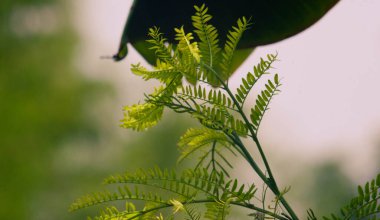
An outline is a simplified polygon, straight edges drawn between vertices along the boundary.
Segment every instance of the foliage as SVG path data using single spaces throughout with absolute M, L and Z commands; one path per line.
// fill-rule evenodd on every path
M 322 218 L 325 220 L 338 220 L 361 219 L 378 219 L 380 214 L 380 175 L 378 173 L 377 178 L 373 179 L 369 182 L 366 182 L 364 186 L 358 186 L 358 195 L 351 199 L 350 203 L 341 209 L 340 215 L 331 214 L 331 216 Z
M 158 168 L 138 171 L 134 173 L 118 174 L 105 179 L 105 184 L 114 186 L 112 190 L 90 194 L 77 199 L 70 207 L 71 211 L 105 203 L 110 204 L 95 219 L 157 219 L 181 217 L 187 219 L 226 219 L 232 207 L 246 207 L 248 217 L 255 219 L 289 219 L 298 220 L 297 216 L 285 198 L 285 194 L 289 191 L 290 187 L 279 189 L 257 135 L 262 120 L 274 96 L 279 93 L 281 84 L 278 74 L 270 73 L 278 54 L 270 54 L 253 68 L 253 73 L 248 73 L 234 93 L 229 85 L 233 57 L 239 41 L 250 25 L 250 20 L 243 17 L 238 19 L 237 23 L 227 35 L 222 51 L 216 28 L 210 24 L 212 16 L 208 14 L 207 6 L 195 6 L 195 14 L 192 19 L 198 39 L 190 32 L 185 32 L 184 27 L 174 28 L 177 45 L 166 44 L 166 39 L 157 27 L 149 29 L 151 49 L 156 55 L 157 61 L 152 71 L 138 64 L 132 66 L 132 72 L 146 80 L 157 79 L 162 85 L 151 94 L 145 95 L 145 103 L 124 107 L 125 116 L 121 126 L 140 131 L 147 129 L 157 124 L 166 108 L 182 114 L 188 114 L 200 122 L 200 127 L 188 129 L 178 143 L 181 154 L 178 161 L 180 162 L 191 156 L 198 156 L 198 162 L 194 169 L 187 169 L 178 175 L 176 171 L 163 170 Z M 344 209 L 343 215 L 353 216 L 347 213 L 361 213 L 354 216 L 364 217 L 375 212 L 373 207 L 377 200 L 378 183 L 367 184 L 364 191 L 359 189 L 359 196 L 348 209 Z M 263 189 L 260 196 L 257 192 L 256 183 L 246 186 L 230 176 L 232 164 L 228 154 L 239 156 L 245 160 L 262 181 Z M 267 78 L 262 90 L 257 94 L 255 105 L 251 107 L 249 116 L 245 113 L 247 96 L 262 78 Z M 250 140 L 257 148 L 259 154 L 254 160 L 242 139 Z M 121 211 L 110 203 L 120 200 L 126 201 L 126 208 Z M 308 210 L 309 219 L 316 219 L 313 210 Z M 165 209 L 172 207 L 172 211 L 166 214 Z M 201 215 L 201 204 L 206 211 Z M 263 162 L 263 168 L 257 162 Z M 152 189 L 157 189 L 156 193 L 152 193 Z
M 149 203 L 143 210 L 137 211 L 133 208 L 120 212 L 114 212 L 110 213 L 106 211 L 102 213 L 98 219 L 108 219 L 112 218 L 127 219 L 140 216 L 144 219 L 147 219 L 146 214 L 156 214 L 161 209 L 169 207 L 173 207 L 176 212 L 187 208 L 189 217 L 197 215 L 191 208 L 190 204 L 205 203 L 209 203 L 210 208 L 209 212 L 216 213 L 220 213 L 220 205 L 228 202 L 237 205 L 242 205 L 253 197 L 255 193 L 255 186 L 245 187 L 244 185 L 238 186 L 237 180 L 227 182 L 223 174 L 216 172 L 209 173 L 207 170 L 188 170 L 178 177 L 175 172 L 170 172 L 156 168 L 145 171 L 146 170 L 140 170 L 135 173 L 126 173 L 122 175 L 112 176 L 104 180 L 106 184 L 125 184 L 123 187 L 119 186 L 116 192 L 108 192 L 110 191 L 96 193 L 82 197 L 72 204 L 71 210 L 74 210 L 101 203 L 119 200 L 142 200 Z M 156 194 L 141 192 L 137 186 L 133 191 L 127 184 L 133 184 L 154 187 L 166 192 L 162 193 L 166 198 Z M 117 210 L 112 207 L 105 210 Z M 127 203 L 127 206 L 132 206 Z

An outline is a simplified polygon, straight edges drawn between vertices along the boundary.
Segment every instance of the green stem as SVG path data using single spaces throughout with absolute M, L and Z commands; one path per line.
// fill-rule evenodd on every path
M 242 207 L 254 210 L 258 212 L 263 213 L 270 216 L 274 217 L 275 219 L 284 220 L 288 220 L 288 219 L 282 216 L 278 215 L 277 214 L 255 206 L 253 204 L 249 204 L 236 202 L 231 201 L 230 204 L 233 205 Z M 150 209 L 149 209 L 142 211 L 135 216 L 129 219 L 134 219 L 148 213 L 156 211 L 162 209 L 171 207 L 174 205 L 166 203 L 168 204 L 161 205 Z M 211 199 L 203 199 L 199 200 L 195 200 L 181 203 L 184 205 L 192 204 L 207 203 L 215 203 L 215 200 Z
M 264 173 L 259 167 L 250 154 L 245 146 L 242 142 L 238 135 L 234 131 L 233 135 L 235 143 L 238 145 L 244 154 L 247 161 L 252 167 L 262 180 L 267 184 L 269 184 L 269 180 Z
M 212 157 L 211 161 L 212 159 L 212 166 L 213 170 L 216 170 L 215 161 L 215 154 L 216 142 L 218 141 L 214 140 L 213 143 L 211 153 L 212 151 L 211 159 Z
M 257 165 L 246 148 L 237 135 L 237 140 L 241 143 L 237 143 L 241 148 L 242 151 L 246 154 L 246 158 L 248 162 L 257 173 L 260 177 L 268 186 L 271 190 L 279 199 L 285 208 L 293 219 L 294 220 L 298 220 L 297 216 L 290 206 L 286 200 L 281 194 L 279 190 L 264 152 L 258 139 L 253 129 L 250 125 L 249 121 L 239 103 L 234 96 L 228 86 L 219 76 L 215 70 L 206 64 L 202 64 L 208 69 L 213 72 L 218 79 L 221 83 L 224 89 L 228 94 L 234 103 L 247 126 L 251 134 L 252 139 L 255 143 L 259 151 L 259 152 L 269 176 L 268 179 L 266 176 Z

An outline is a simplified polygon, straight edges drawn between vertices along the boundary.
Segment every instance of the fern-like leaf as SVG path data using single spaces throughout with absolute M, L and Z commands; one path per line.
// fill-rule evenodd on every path
M 104 203 L 108 203 L 113 201 L 128 200 L 135 200 L 148 201 L 153 203 L 162 204 L 167 204 L 167 202 L 163 200 L 160 196 L 151 194 L 151 193 L 146 194 L 144 193 L 140 193 L 139 188 L 136 187 L 134 192 L 127 186 L 117 188 L 119 192 L 104 191 L 86 195 L 79 198 L 71 205 L 69 210 L 72 211 Z
M 185 33 L 183 26 L 179 28 L 175 28 L 176 33 L 175 38 L 178 42 L 176 53 L 179 58 L 180 66 L 179 68 L 182 73 L 191 84 L 195 84 L 200 77 L 201 73 L 200 75 L 198 68 L 197 68 L 200 61 L 201 56 L 200 51 L 198 47 L 198 43 L 196 41 L 192 42 L 194 38 L 192 33 Z
M 268 70 L 272 67 L 273 62 L 277 60 L 277 54 L 268 54 L 267 56 L 267 60 L 262 59 L 261 57 L 260 62 L 260 63 L 253 67 L 253 75 L 250 71 L 245 78 L 242 78 L 242 82 L 240 86 L 237 89 L 236 95 L 235 96 L 238 102 L 242 104 L 240 105 L 243 106 L 246 100 L 246 99 L 250 92 L 253 87 L 256 83 L 264 74 L 269 74 Z
M 201 58 L 200 51 L 198 47 L 198 43 L 194 41 L 195 42 L 191 42 L 194 38 L 192 33 L 185 33 L 183 27 L 179 27 L 181 28 L 175 28 L 176 35 L 175 38 L 178 42 L 178 44 L 177 46 L 179 51 L 180 51 L 183 53 L 187 53 L 191 54 L 194 59 L 199 63 Z
M 140 214 L 137 210 L 136 212 L 136 208 L 134 204 L 129 202 L 126 202 L 125 209 L 126 210 L 122 211 L 117 208 L 113 206 L 106 207 L 103 209 L 101 209 L 99 215 L 93 218 L 89 217 L 88 216 L 88 220 L 116 220 L 114 219 L 123 220 L 132 219 L 136 217 Z
M 224 176 L 215 172 L 209 173 L 206 170 L 186 171 L 179 177 L 173 172 L 156 168 L 146 171 L 140 170 L 135 173 L 126 173 L 122 175 L 115 175 L 105 179 L 105 184 L 118 184 L 117 190 L 113 192 L 109 191 L 100 192 L 86 195 L 76 200 L 70 207 L 70 211 L 73 211 L 95 205 L 122 200 L 136 200 L 146 202 L 144 209 L 136 211 L 129 206 L 125 211 L 120 211 L 110 206 L 95 219 L 133 219 L 136 217 L 143 217 L 150 214 L 155 213 L 159 210 L 169 207 L 175 207 L 176 204 L 191 204 L 198 194 L 203 195 L 203 199 L 217 197 L 218 193 L 224 189 Z M 153 187 L 157 189 L 164 190 L 163 197 L 157 194 L 153 194 L 142 189 L 140 185 Z M 134 190 L 130 189 L 130 184 L 134 185 Z M 193 211 L 193 217 L 197 216 Z M 177 201 L 174 205 L 173 201 Z
M 230 134 L 234 132 L 241 136 L 246 136 L 248 133 L 248 128 L 242 120 L 234 118 L 231 114 L 227 113 L 225 108 L 211 107 L 203 105 L 197 106 L 196 111 L 192 113 L 192 116 L 198 119 L 202 125 L 206 127 L 211 129 L 224 131 L 225 133 Z
M 168 193 L 172 193 L 182 200 L 191 200 L 195 198 L 200 194 L 204 194 L 210 197 L 217 196 L 219 191 L 224 188 L 224 176 L 219 173 L 215 172 L 210 173 L 205 170 L 196 170 L 192 171 L 188 170 L 179 177 L 178 178 L 175 172 L 170 172 L 167 170 L 163 170 L 156 168 L 145 171 L 141 169 L 135 173 L 127 173 L 120 175 L 115 175 L 110 177 L 105 180 L 105 184 L 138 184 L 153 187 L 164 190 Z
M 202 165 L 208 169 L 224 172 L 225 176 L 229 176 L 226 166 L 232 169 L 232 166 L 225 156 L 225 153 L 221 153 L 225 150 L 229 151 L 234 155 L 236 155 L 232 143 L 224 133 L 213 130 L 206 128 L 201 128 L 197 129 L 191 128 L 182 136 L 178 144 L 181 154 L 178 160 L 180 162 L 191 155 L 195 154 L 200 152 L 201 155 L 195 169 L 197 169 Z M 206 161 L 208 158 L 208 162 Z
M 163 35 L 157 27 L 154 27 L 149 29 L 148 35 L 151 39 L 146 40 L 149 43 L 153 45 L 148 49 L 154 50 L 156 55 L 158 59 L 160 59 L 164 62 L 168 63 L 172 66 L 176 66 L 178 62 L 175 57 L 173 51 L 172 45 L 171 44 L 167 44 L 167 39 L 163 37 Z
M 268 80 L 268 84 L 265 84 L 266 89 L 262 90 L 260 94 L 259 93 L 256 100 L 256 104 L 254 108 L 251 108 L 251 112 L 250 116 L 252 124 L 251 125 L 256 133 L 257 133 L 258 130 L 263 117 L 265 113 L 269 108 L 268 107 L 273 96 L 277 94 L 279 91 L 278 89 L 281 84 L 280 84 L 277 73 L 276 75 L 275 73 L 274 79 L 273 83 L 272 80 Z
M 349 204 L 342 208 L 340 215 L 335 215 L 333 214 L 329 217 L 323 217 L 323 219 L 328 220 L 361 220 L 367 219 L 374 220 L 380 219 L 379 217 L 380 213 L 380 174 L 378 174 L 376 178 L 368 182 L 363 186 L 358 185 L 358 195 L 351 200 Z
M 225 185 L 225 189 L 222 195 L 220 195 L 220 199 L 224 201 L 226 201 L 229 199 L 233 199 L 233 201 L 243 202 L 247 202 L 247 203 L 252 199 L 255 194 L 257 190 L 255 186 L 256 185 L 251 185 L 246 191 L 246 187 L 244 184 L 239 187 L 238 181 L 235 179 L 236 180 L 231 180 L 226 183 Z
M 144 104 L 137 104 L 130 106 L 125 106 L 123 110 L 124 110 L 124 118 L 120 121 L 122 122 L 121 127 L 126 128 L 130 128 L 134 130 L 141 131 L 142 131 L 148 128 L 155 126 L 161 118 L 162 116 L 164 107 L 163 106 L 159 106 L 151 103 L 146 103 Z
M 220 201 L 214 201 L 216 202 L 206 204 L 206 211 L 204 215 L 205 218 L 211 220 L 225 220 L 227 215 L 229 214 L 229 210 L 230 206 L 228 202 Z
M 202 62 L 213 68 L 215 64 L 219 62 L 219 53 L 221 50 L 219 46 L 218 33 L 217 29 L 212 25 L 208 23 L 213 17 L 207 13 L 208 9 L 204 4 L 199 7 L 194 5 L 196 12 L 194 16 L 192 16 L 193 25 L 195 29 L 194 31 L 200 39 L 199 46 L 200 51 L 202 55 Z M 206 69 L 203 69 L 203 79 L 207 80 L 210 84 L 216 86 L 220 85 L 220 81 L 215 76 L 215 75 Z
M 191 204 L 198 204 L 202 203 L 206 204 L 213 203 L 214 207 L 210 208 L 209 212 L 217 213 L 217 216 L 225 217 L 228 212 L 228 208 L 231 204 L 241 206 L 247 206 L 251 208 L 256 208 L 248 202 L 252 199 L 256 191 L 255 187 L 252 186 L 246 189 L 244 185 L 239 186 L 237 180 L 231 180 L 227 182 L 222 172 L 209 172 L 205 169 L 200 170 L 186 170 L 178 177 L 174 171 L 162 170 L 157 168 L 148 170 L 140 170 L 134 173 L 129 173 L 114 175 L 105 179 L 105 183 L 117 186 L 117 190 L 100 192 L 86 195 L 76 200 L 70 207 L 70 211 L 74 211 L 80 209 L 105 203 L 122 200 L 127 201 L 125 210 L 120 211 L 112 206 L 106 207 L 94 220 L 135 219 L 151 219 L 151 216 L 155 216 L 161 210 L 169 207 L 173 207 L 173 214 L 178 211 L 185 211 L 189 220 L 197 220 L 201 216 L 191 208 Z M 145 202 L 143 209 L 138 210 L 128 201 L 137 201 Z M 146 186 L 158 189 L 157 194 L 146 192 L 146 190 L 140 186 Z M 134 190 L 130 187 L 133 186 Z
M 221 108 L 225 108 L 230 110 L 237 111 L 231 99 L 224 93 L 220 90 L 212 89 L 206 90 L 206 88 L 200 85 L 196 86 L 193 86 L 190 85 L 186 86 L 182 86 L 180 90 L 176 92 L 178 96 L 180 96 L 185 99 L 199 100 L 200 102 L 207 103 L 213 106 L 215 106 Z
M 175 79 L 181 76 L 181 74 L 177 69 L 166 63 L 162 62 L 159 60 L 157 60 L 157 64 L 155 68 L 155 70 L 151 71 L 147 70 L 146 68 L 141 66 L 140 64 L 134 65 L 132 63 L 132 66 L 131 71 L 135 74 L 141 76 L 145 80 L 156 79 L 163 83 L 167 84 L 174 80 Z
M 233 56 L 239 42 L 245 30 L 249 27 L 250 23 L 251 22 L 244 17 L 241 18 L 239 18 L 237 22 L 237 26 L 232 27 L 232 30 L 229 31 L 227 35 L 227 40 L 225 43 L 224 49 L 222 52 L 222 61 L 220 64 L 222 70 L 222 74 L 223 74 L 221 78 L 225 80 L 229 78 L 232 74 L 231 69 L 231 65 Z
M 192 99 L 187 100 L 180 96 L 173 96 L 167 99 L 156 99 L 154 96 L 148 97 L 147 102 L 157 105 L 161 106 L 165 106 L 173 110 L 178 113 L 188 113 L 200 121 L 201 124 L 208 128 L 216 130 L 220 130 L 226 133 L 231 134 L 234 132 L 241 136 L 246 136 L 248 133 L 248 128 L 243 121 L 232 116 L 226 108 L 222 106 L 211 106 L 204 104 L 199 104 Z

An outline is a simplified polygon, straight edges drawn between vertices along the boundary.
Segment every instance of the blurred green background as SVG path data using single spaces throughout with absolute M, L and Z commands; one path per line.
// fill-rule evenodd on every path
M 75 198 L 85 193 L 101 189 L 101 180 L 109 174 L 144 167 L 151 167 L 156 164 L 162 167 L 175 167 L 177 154 L 176 143 L 179 137 L 192 122 L 174 114 L 167 115 L 161 124 L 145 133 L 138 133 L 124 130 L 120 133 L 115 115 L 121 116 L 121 108 L 117 104 L 114 85 L 108 81 L 97 80 L 83 75 L 75 60 L 78 47 L 81 43 L 73 26 L 74 21 L 70 17 L 71 8 L 69 1 L 51 0 L 2 0 L 0 8 L 0 172 L 0 218 L 6 220 L 84 219 L 91 211 L 68 213 L 67 208 Z M 313 168 L 312 172 L 306 172 L 307 168 L 299 169 L 298 175 L 290 181 L 294 186 L 292 191 L 299 191 L 292 198 L 306 201 L 307 207 L 299 206 L 300 211 L 312 206 L 318 214 L 326 214 L 341 206 L 353 194 L 353 185 L 348 177 L 343 174 L 336 162 L 329 162 Z M 330 189 L 326 198 L 326 187 L 336 186 Z
M 77 39 L 67 18 L 66 5 L 60 1 L 49 0 L 33 1 L 21 0 L 17 1 L 2 1 L 0 17 L 1 34 L 0 43 L 0 98 L 1 102 L 0 113 L 1 122 L 0 129 L 1 136 L 0 143 L 1 166 L 0 213 L 1 219 L 70 219 L 66 212 L 67 203 L 74 190 L 89 181 L 89 175 L 83 175 L 79 169 L 71 170 L 66 167 L 57 167 L 58 154 L 65 146 L 78 141 L 91 143 L 96 146 L 100 135 L 96 121 L 87 114 L 89 108 L 104 97 L 111 95 L 112 88 L 104 83 L 87 80 L 74 68 L 72 55 Z
M 154 164 L 166 167 L 175 166 L 175 159 L 169 160 L 161 155 L 175 158 L 177 153 L 175 149 L 176 139 L 170 140 L 162 127 L 168 127 L 177 138 L 185 130 L 184 123 L 180 126 L 172 122 L 166 122 L 145 134 L 134 133 L 134 138 L 127 141 L 112 133 L 118 129 L 118 121 L 113 120 L 114 116 L 108 112 L 109 108 L 104 108 L 105 103 L 112 103 L 115 98 L 114 87 L 109 83 L 83 76 L 75 65 L 76 48 L 80 42 L 70 19 L 70 1 L 50 0 L 30 1 L 26 0 L 8 1 L 1 1 L 0 16 L 0 155 L 0 218 L 5 220 L 10 219 L 40 220 L 57 219 L 85 219 L 87 212 L 68 213 L 68 207 L 75 198 L 83 194 L 100 189 L 102 179 L 111 174 Z M 161 148 L 153 148 L 158 139 L 146 139 L 144 135 L 160 137 Z M 127 145 L 132 146 L 130 153 L 124 149 Z M 121 112 L 121 107 L 110 112 Z

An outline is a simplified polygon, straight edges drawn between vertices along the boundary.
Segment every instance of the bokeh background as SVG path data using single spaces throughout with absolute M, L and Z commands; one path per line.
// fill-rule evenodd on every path
M 2 0 L 0 4 L 0 219 L 40 220 L 61 219 L 83 219 L 92 211 L 68 213 L 67 208 L 75 198 L 85 193 L 102 189 L 101 180 L 110 174 L 143 167 L 174 167 L 177 155 L 176 142 L 186 128 L 196 123 L 187 118 L 167 112 L 158 126 L 144 133 L 139 133 L 119 128 L 119 121 L 122 117 L 121 106 L 135 103 L 143 99 L 143 92 L 151 92 L 155 83 L 147 83 L 132 74 L 129 69 L 131 63 L 144 62 L 132 49 L 127 59 L 118 63 L 108 59 L 99 59 L 104 55 L 111 55 L 116 51 L 131 1 L 113 0 Z M 324 17 L 309 29 L 296 36 L 278 43 L 256 49 L 233 77 L 231 84 L 237 86 L 240 77 L 252 68 L 260 56 L 278 51 L 281 61 L 276 64 L 276 71 L 280 73 L 283 82 L 282 93 L 275 98 L 262 124 L 260 137 L 282 187 L 293 186 L 288 196 L 300 214 L 305 214 L 305 208 L 313 208 L 319 216 L 333 212 L 348 200 L 355 191 L 355 185 L 370 179 L 380 171 L 380 62 L 380 0 L 351 0 L 340 2 Z M 242 180 L 248 182 L 253 173 L 238 173 Z M 236 161 L 236 168 L 245 171 L 247 165 Z

